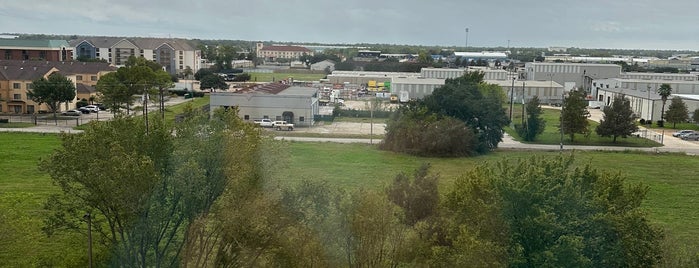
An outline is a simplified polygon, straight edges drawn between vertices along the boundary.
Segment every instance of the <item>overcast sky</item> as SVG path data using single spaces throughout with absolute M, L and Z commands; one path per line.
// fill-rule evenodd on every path
M 469 46 L 506 46 L 523 47 L 548 47 L 623 48 L 699 50 L 699 1 L 695 0 L 527 0 L 445 0 L 441 1 L 413 0 L 205 0 L 180 1 L 176 0 L 97 0 L 85 1 L 63 0 L 0 0 L 0 32 L 27 33 L 189 38 L 335 43 L 374 43 L 453 46 L 465 46 L 467 38 Z

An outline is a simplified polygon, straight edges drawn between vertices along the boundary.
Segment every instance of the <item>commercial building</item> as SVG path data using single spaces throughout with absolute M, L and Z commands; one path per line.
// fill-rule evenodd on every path
M 327 76 L 328 82 L 335 84 L 341 84 L 346 83 L 359 85 L 366 84 L 370 83 L 370 81 L 375 81 L 376 83 L 380 83 L 391 82 L 393 77 L 397 77 L 414 78 L 420 77 L 420 73 L 394 72 L 381 72 L 359 71 L 334 71 L 329 75 Z
M 70 61 L 73 57 L 73 48 L 65 40 L 31 40 L 9 39 L 0 39 L 0 54 L 3 60 L 32 60 L 55 61 Z
M 335 62 L 331 60 L 322 60 L 324 61 L 317 62 L 310 65 L 310 69 L 316 71 L 320 71 L 333 72 L 335 69 Z
M 552 81 L 562 85 L 568 90 L 574 87 L 586 89 L 589 93 L 592 84 L 592 80 L 610 78 L 616 78 L 620 77 L 621 71 L 621 66 L 614 64 L 596 64 L 574 63 L 548 63 L 534 62 L 525 64 L 524 77 L 526 80 L 539 81 Z
M 508 72 L 504 70 L 498 69 L 493 69 L 482 67 L 470 67 L 468 68 L 460 68 L 456 69 L 452 68 L 422 68 L 421 70 L 420 77 L 426 78 L 451 79 L 460 77 L 469 72 L 479 71 L 484 73 L 484 80 L 508 80 Z
M 318 114 L 319 110 L 318 105 L 318 92 L 317 88 L 293 86 L 287 84 L 277 83 L 270 83 L 268 84 L 252 86 L 235 92 L 211 92 L 210 105 L 212 111 L 218 108 L 226 108 L 237 107 L 241 118 L 245 120 L 261 119 L 284 120 L 297 126 L 312 126 L 314 119 L 314 115 Z
M 699 81 L 699 74 L 696 73 L 692 74 L 667 73 L 651 73 L 629 72 L 621 73 L 620 78 L 625 79 L 651 80 L 659 80 L 680 81 Z
M 564 91 L 564 87 L 560 84 L 554 81 L 541 81 L 519 80 L 508 80 L 485 80 L 484 82 L 500 86 L 507 97 L 517 103 L 525 102 L 530 100 L 536 95 L 539 99 L 540 103 L 545 104 L 558 104 L 562 103 Z
M 403 92 L 408 92 L 408 97 L 411 99 L 419 99 L 423 98 L 428 95 L 432 94 L 435 88 L 445 85 L 445 79 L 430 78 L 412 77 L 392 77 L 391 84 L 391 93 L 397 95 Z
M 262 43 L 257 43 L 256 46 L 257 57 L 263 59 L 267 61 L 275 61 L 278 59 L 287 59 L 291 60 L 298 59 L 303 55 L 307 55 L 311 56 L 315 54 L 313 51 L 307 48 L 299 46 L 279 45 L 266 46 Z
M 141 57 L 159 63 L 168 73 L 175 74 L 181 74 L 190 68 L 194 74 L 200 69 L 201 56 L 201 52 L 193 47 L 187 40 L 181 39 L 151 38 L 132 38 L 110 37 L 95 37 L 93 38 L 72 40 L 71 43 L 75 48 L 73 55 L 76 59 L 80 58 L 93 59 L 102 59 L 115 66 L 120 67 L 125 65 L 129 57 Z

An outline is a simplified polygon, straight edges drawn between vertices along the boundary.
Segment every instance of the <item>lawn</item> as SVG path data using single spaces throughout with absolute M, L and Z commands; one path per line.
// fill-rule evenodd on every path
M 0 267 L 30 267 L 58 261 L 64 266 L 70 266 L 85 257 L 85 235 L 60 235 L 47 238 L 41 231 L 43 215 L 43 203 L 50 194 L 57 191 L 46 174 L 37 170 L 36 165 L 40 157 L 47 155 L 61 144 L 57 135 L 48 134 L 0 133 L 0 155 L 4 156 L 0 164 L 0 218 Z M 374 146 L 363 144 L 307 143 L 289 142 L 290 151 L 283 178 L 267 178 L 274 182 L 279 182 L 282 186 L 291 185 L 304 179 L 329 181 L 332 185 L 348 189 L 368 188 L 381 189 L 390 183 L 398 172 L 411 172 L 421 164 L 426 162 L 432 164 L 432 171 L 441 175 L 440 188 L 444 190 L 450 188 L 455 177 L 479 164 L 507 159 L 529 158 L 536 155 L 544 157 L 557 156 L 557 152 L 500 151 L 484 156 L 469 158 L 423 158 L 376 150 Z M 666 230 L 668 237 L 675 239 L 682 245 L 699 246 L 699 202 L 699 181 L 697 175 L 698 157 L 675 154 L 649 154 L 625 152 L 575 152 L 579 164 L 589 164 L 603 172 L 620 172 L 628 177 L 629 182 L 640 182 L 651 187 L 643 207 L 648 211 L 650 219 Z
M 398 172 L 411 172 L 421 164 L 426 162 L 431 164 L 432 171 L 441 175 L 440 187 L 444 190 L 450 187 L 455 177 L 479 164 L 507 159 L 529 158 L 533 156 L 554 157 L 559 152 L 522 152 L 500 151 L 489 155 L 470 158 L 422 158 L 380 151 L 369 145 L 359 144 L 307 143 L 292 142 L 289 169 L 285 174 L 296 174 L 292 177 L 283 178 L 283 183 L 293 184 L 303 179 L 318 180 L 326 180 L 339 187 L 348 189 L 365 188 L 381 189 L 390 183 Z M 648 211 L 650 219 L 666 230 L 668 237 L 679 240 L 681 244 L 699 247 L 699 207 L 699 182 L 697 175 L 698 157 L 673 154 L 649 154 L 625 152 L 588 152 L 580 151 L 575 153 L 579 165 L 588 164 L 603 172 L 620 173 L 628 177 L 628 182 L 641 183 L 651 187 L 643 207 Z
M 183 113 L 185 108 L 188 105 L 192 105 L 193 108 L 199 108 L 209 104 L 210 96 L 206 95 L 201 98 L 194 98 L 189 101 L 179 104 L 165 107 L 165 121 L 173 121 L 176 115 Z M 157 114 L 157 110 L 156 112 L 153 114 Z
M 628 137 L 626 138 L 618 137 L 615 144 L 611 137 L 601 137 L 596 134 L 595 129 L 599 123 L 588 119 L 590 132 L 587 136 L 580 134 L 576 134 L 572 142 L 569 135 L 563 135 L 563 144 L 568 145 L 609 146 L 638 147 L 652 147 L 661 146 L 661 144 L 655 142 L 644 138 L 636 137 Z M 504 130 L 516 140 L 525 143 L 558 145 L 561 141 L 561 135 L 558 127 L 560 123 L 560 110 L 548 109 L 543 109 L 542 117 L 546 123 L 546 127 L 543 133 L 539 135 L 535 141 L 531 142 L 527 142 L 520 138 L 511 127 L 506 127 Z M 522 120 L 522 112 L 521 105 L 516 105 L 513 110 L 513 120 L 515 124 L 520 124 Z
M 251 77 L 250 82 L 273 82 L 291 78 L 298 81 L 317 81 L 327 76 L 324 74 L 314 74 L 292 73 L 250 73 Z

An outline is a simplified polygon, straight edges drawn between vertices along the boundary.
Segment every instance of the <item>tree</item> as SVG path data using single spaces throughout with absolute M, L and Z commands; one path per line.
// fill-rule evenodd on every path
M 665 120 L 664 119 L 665 108 L 666 102 L 668 98 L 671 94 L 672 93 L 672 89 L 670 85 L 666 83 L 663 83 L 657 90 L 657 92 L 660 96 L 662 101 L 661 112 L 661 121 Z
M 482 245 L 490 245 L 495 249 L 502 247 L 507 248 L 507 267 L 652 267 L 658 264 L 662 255 L 661 244 L 663 237 L 662 231 L 650 223 L 641 207 L 649 188 L 639 184 L 627 184 L 624 177 L 617 174 L 605 174 L 597 172 L 588 165 L 579 167 L 572 156 L 560 156 L 554 159 L 533 157 L 516 161 L 503 161 L 497 164 L 483 165 L 457 178 L 452 191 L 446 194 L 445 206 L 455 213 L 455 222 L 464 224 L 475 236 L 473 240 Z M 483 258 L 492 256 L 497 250 L 482 253 Z
M 542 111 L 538 97 L 535 96 L 527 102 L 525 109 L 527 114 L 527 118 L 524 126 L 519 126 L 518 131 L 519 135 L 526 141 L 534 141 L 538 135 L 542 133 L 545 129 L 545 121 L 541 117 Z
M 105 75 L 101 76 L 96 86 L 97 92 L 99 93 L 103 103 L 110 111 L 118 111 L 122 108 L 122 104 L 129 102 L 132 96 L 128 90 L 128 89 L 119 78 L 116 72 L 112 72 Z
M 697 123 L 698 125 L 699 123 L 699 108 L 695 109 L 695 110 L 693 114 L 693 122 Z
M 225 81 L 224 78 L 219 75 L 215 74 L 211 74 L 204 76 L 200 81 L 201 89 L 228 89 L 228 86 Z
M 672 123 L 674 129 L 677 123 L 682 123 L 688 121 L 689 117 L 689 113 L 688 109 L 686 105 L 682 100 L 682 99 L 678 97 L 674 97 L 671 101 L 671 103 L 668 108 L 667 112 L 665 112 L 665 117 L 667 121 Z
M 402 172 L 395 177 L 393 182 L 386 191 L 389 200 L 403 209 L 404 218 L 403 221 L 405 225 L 414 226 L 417 222 L 437 214 L 437 209 L 439 202 L 439 195 L 437 185 L 438 181 L 438 177 L 434 175 L 428 175 L 429 168 L 429 164 L 423 164 L 420 168 L 415 171 L 412 179 Z
M 202 78 L 208 75 L 211 75 L 215 73 L 212 70 L 204 68 L 201 69 L 199 69 L 194 75 L 194 79 L 198 81 L 201 81 Z
M 586 103 L 585 99 L 586 93 L 583 89 L 577 89 L 569 92 L 568 96 L 564 99 L 563 104 L 559 129 L 560 130 L 561 128 L 563 133 L 569 136 L 571 141 L 574 141 L 574 134 L 587 134 L 589 131 L 588 127 L 589 123 L 587 120 L 589 113 L 586 108 Z
M 638 130 L 638 127 L 635 123 L 636 117 L 631 108 L 629 100 L 623 95 L 615 97 L 610 107 L 609 106 L 604 108 L 603 113 L 604 113 L 603 118 L 600 123 L 596 128 L 596 132 L 599 136 L 606 137 L 612 137 L 615 144 L 617 137 L 625 138 Z
M 55 116 L 61 102 L 71 102 L 76 97 L 76 89 L 72 81 L 58 73 L 54 73 L 45 78 L 41 78 L 32 82 L 32 89 L 28 90 L 27 97 L 40 105 L 45 103 L 48 106 L 49 110 L 53 112 Z

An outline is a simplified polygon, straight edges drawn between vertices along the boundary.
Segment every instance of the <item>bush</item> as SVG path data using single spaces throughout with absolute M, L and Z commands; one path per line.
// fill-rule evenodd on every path
M 87 100 L 83 98 L 83 99 L 79 100 L 81 101 L 76 102 L 76 108 L 79 108 L 89 105 L 88 101 Z
M 644 125 L 646 124 L 646 120 L 642 118 L 642 119 L 639 120 L 639 124 Z
M 657 126 L 662 128 L 663 126 L 664 128 L 664 121 L 662 120 L 658 120 L 657 122 Z

